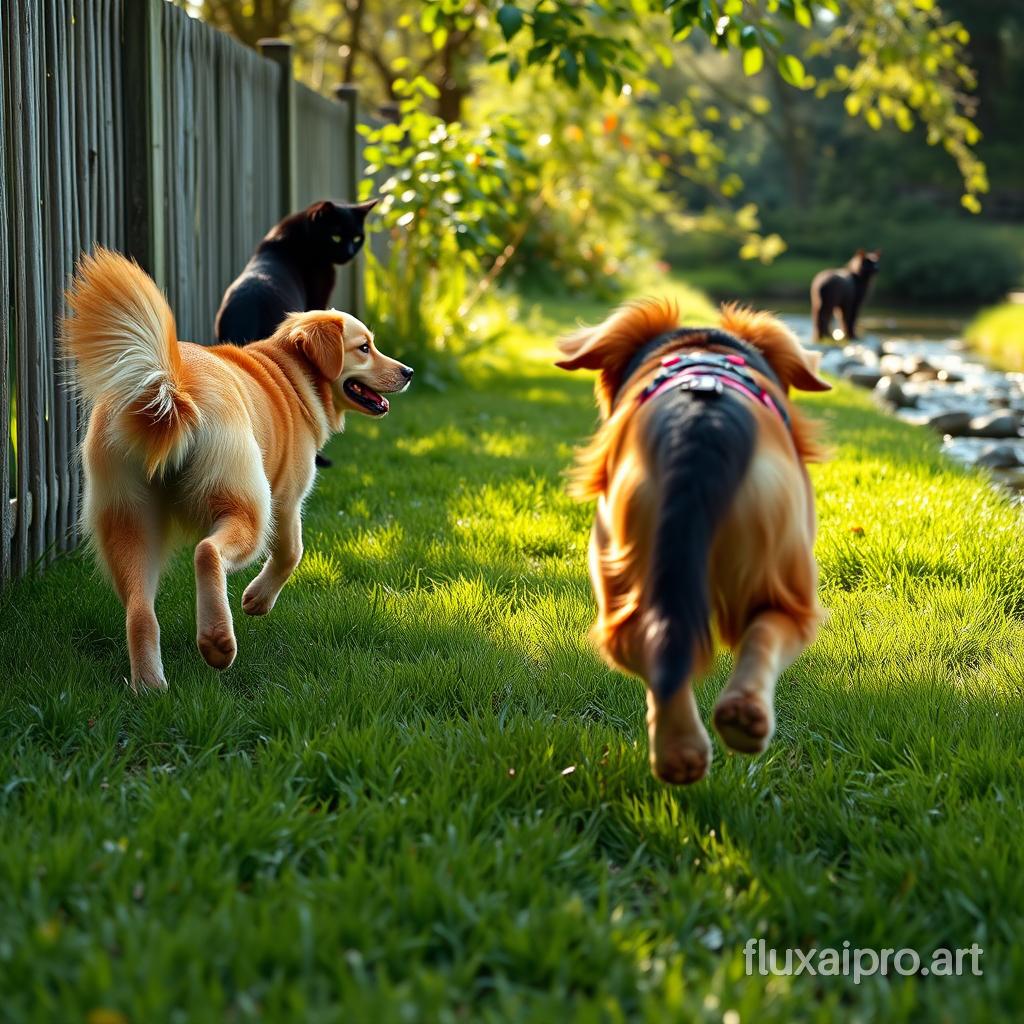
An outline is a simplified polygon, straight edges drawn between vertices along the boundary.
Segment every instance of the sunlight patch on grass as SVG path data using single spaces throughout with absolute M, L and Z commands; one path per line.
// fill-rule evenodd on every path
M 293 574 L 292 579 L 296 584 L 329 588 L 335 587 L 342 582 L 344 574 L 342 568 L 336 557 L 318 550 L 313 550 L 305 553 L 300 563 Z
M 642 685 L 606 668 L 585 637 L 595 610 L 585 567 L 592 510 L 567 498 L 564 470 L 595 422 L 589 378 L 552 367 L 553 339 L 575 319 L 600 320 L 605 305 L 568 300 L 529 314 L 503 348 L 466 364 L 466 383 L 440 394 L 414 387 L 382 422 L 352 415 L 306 507 L 306 556 L 269 617 L 249 620 L 238 607 L 252 568 L 229 582 L 240 650 L 234 668 L 218 677 L 196 653 L 191 551 L 172 559 L 158 603 L 169 694 L 143 701 L 127 693 L 122 607 L 82 552 L 0 596 L 0 798 L 4 1016 L 14 1021 L 79 1020 L 94 1006 L 116 1006 L 130 1021 L 260 1019 L 267 1021 L 419 1019 L 701 1021 L 818 1022 L 1013 1019 L 1024 968 L 1020 735 L 1024 734 L 1024 560 L 1020 513 L 983 478 L 944 461 L 932 436 L 883 416 L 851 386 L 800 401 L 826 423 L 837 457 L 811 471 L 818 498 L 821 596 L 830 613 L 815 643 L 781 678 L 777 734 L 767 754 L 753 761 L 717 749 L 708 780 L 684 792 L 661 787 L 649 777 Z M 985 946 L 985 978 L 853 981 L 744 976 L 742 947 L 751 936 L 775 946 Z M 730 664 L 721 656 L 696 694 L 706 720 Z M 688 310 L 707 323 L 714 311 L 703 298 Z

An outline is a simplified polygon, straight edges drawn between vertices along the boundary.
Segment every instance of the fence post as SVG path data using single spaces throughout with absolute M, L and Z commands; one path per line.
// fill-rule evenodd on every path
M 349 183 L 351 200 L 358 200 L 358 193 L 360 164 L 359 155 L 361 147 L 357 127 L 359 120 L 359 87 L 352 84 L 342 84 L 335 87 L 335 98 L 347 108 L 346 153 L 346 175 Z M 351 263 L 347 271 L 350 277 L 350 294 L 352 298 L 352 314 L 361 320 L 365 314 L 365 258 L 362 252 Z
M 161 42 L 162 0 L 132 0 L 124 5 L 123 90 L 123 109 L 125 141 L 125 189 L 126 193 L 125 238 L 127 250 L 162 287 L 166 287 L 164 145 L 162 46 Z
M 297 170 L 296 137 L 296 115 L 295 82 L 292 69 L 292 45 L 284 40 L 273 38 L 259 39 L 258 45 L 263 56 L 277 64 L 280 71 L 278 93 L 279 155 L 281 192 L 280 197 L 280 217 L 284 217 L 293 212 L 296 202 Z

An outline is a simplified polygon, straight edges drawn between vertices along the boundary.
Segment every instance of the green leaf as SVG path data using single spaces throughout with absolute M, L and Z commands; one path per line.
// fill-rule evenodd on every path
M 764 62 L 764 54 L 762 49 L 758 45 L 744 51 L 742 60 L 744 73 L 749 76 L 755 75 L 762 70 Z
M 740 36 L 740 44 L 743 49 L 750 49 L 758 45 L 758 34 L 756 28 L 752 25 L 745 25 L 741 31 Z
M 579 70 L 577 60 L 575 55 L 569 48 L 563 48 L 561 52 L 561 58 L 563 74 L 567 82 L 574 88 L 578 86 L 579 82 Z
M 497 20 L 506 41 L 511 41 L 524 25 L 524 15 L 513 3 L 506 3 L 497 12 Z
M 778 57 L 777 66 L 780 76 L 789 84 L 797 87 L 801 86 L 805 78 L 805 71 L 802 63 L 796 56 L 785 54 Z

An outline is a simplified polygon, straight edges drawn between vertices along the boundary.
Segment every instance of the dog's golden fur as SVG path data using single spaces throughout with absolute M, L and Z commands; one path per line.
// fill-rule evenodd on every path
M 268 560 L 242 596 L 243 611 L 254 616 L 268 613 L 302 554 L 301 507 L 314 479 L 314 455 L 332 433 L 342 430 L 346 409 L 365 410 L 345 392 L 346 380 L 383 393 L 404 390 L 412 371 L 376 350 L 371 332 L 352 315 L 332 310 L 292 314 L 269 339 L 241 348 L 230 345 L 208 347 L 179 341 L 170 307 L 153 281 L 135 264 L 103 248 L 82 259 L 68 297 L 71 312 L 63 333 L 73 379 L 92 409 L 83 451 L 86 480 L 84 521 L 126 611 L 132 687 L 166 688 L 154 602 L 162 564 L 178 536 L 196 535 L 197 643 L 206 662 L 222 670 L 234 661 L 236 645 L 226 588 L 226 574 L 245 567 L 266 551 Z
M 692 638 L 690 678 L 677 680 L 670 694 L 659 694 L 651 684 L 665 623 L 657 621 L 652 605 L 652 574 L 661 556 L 654 543 L 663 506 L 669 499 L 656 452 L 660 400 L 637 403 L 666 353 L 685 346 L 687 352 L 714 351 L 714 344 L 692 335 L 654 350 L 623 385 L 622 376 L 634 353 L 651 340 L 678 328 L 678 312 L 671 303 L 647 301 L 626 305 L 597 327 L 583 329 L 561 341 L 562 368 L 599 370 L 595 391 L 603 422 L 588 445 L 578 454 L 571 490 L 580 500 L 598 499 L 590 552 L 590 571 L 599 609 L 592 637 L 610 664 L 647 680 L 652 768 L 665 781 L 687 783 L 704 777 L 712 751 L 693 696 L 692 678 L 706 669 L 711 653 L 709 625 Z M 784 325 L 770 315 L 727 305 L 717 326 L 760 350 L 785 390 L 755 374 L 789 415 L 791 430 L 767 407 L 739 397 L 754 418 L 754 452 L 728 506 L 713 528 L 705 555 L 710 610 L 720 638 L 737 650 L 736 668 L 715 709 L 715 725 L 731 748 L 750 753 L 765 749 L 774 727 L 773 695 L 776 676 L 812 640 L 821 614 L 816 595 L 816 570 L 812 551 L 815 529 L 813 494 L 803 463 L 823 456 L 812 425 L 788 399 L 788 389 L 823 390 L 830 386 L 817 376 L 817 354 L 804 350 Z

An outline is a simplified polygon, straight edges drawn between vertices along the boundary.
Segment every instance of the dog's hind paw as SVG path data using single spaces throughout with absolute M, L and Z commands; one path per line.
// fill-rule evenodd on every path
M 758 754 L 766 749 L 774 731 L 774 714 L 758 694 L 736 692 L 723 695 L 714 710 L 714 724 L 724 743 L 733 751 L 749 754 Z
M 229 625 L 219 624 L 202 629 L 197 636 L 197 644 L 202 655 L 207 664 L 216 669 L 223 671 L 230 667 L 234 660 L 237 652 L 237 647 L 233 631 Z

